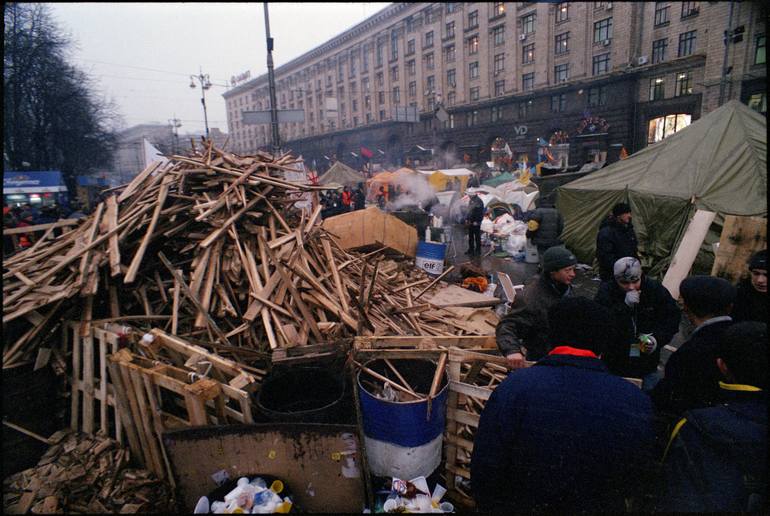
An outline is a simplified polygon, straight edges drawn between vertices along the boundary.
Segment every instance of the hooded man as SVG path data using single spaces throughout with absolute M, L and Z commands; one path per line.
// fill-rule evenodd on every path
M 632 223 L 631 207 L 625 203 L 617 203 L 612 210 L 612 216 L 607 223 L 602 225 L 597 235 L 596 246 L 596 255 L 599 265 L 601 281 L 613 281 L 613 264 L 619 259 L 625 257 L 633 257 L 638 259 L 638 241 Z
M 469 199 L 468 214 L 466 218 L 466 222 L 468 226 L 468 231 L 469 247 L 466 254 L 470 256 L 480 256 L 481 252 L 481 232 L 480 227 L 484 214 L 484 202 L 478 197 L 478 192 L 469 192 Z
M 642 493 L 653 464 L 654 437 L 652 405 L 648 397 L 628 381 L 610 374 L 600 357 L 605 345 L 612 340 L 613 329 L 607 309 L 586 298 L 574 297 L 559 300 L 548 312 L 550 352 L 531 367 L 514 371 L 493 391 L 481 414 L 471 459 L 471 485 L 473 496 L 480 510 L 503 514 L 524 513 L 569 514 L 587 512 L 626 512 L 626 499 Z
M 761 250 L 751 257 L 748 267 L 751 276 L 738 284 L 736 300 L 732 314 L 733 320 L 737 322 L 750 320 L 768 323 L 767 270 L 767 250 Z
M 609 346 L 604 356 L 604 360 L 611 372 L 624 377 L 643 378 L 643 390 L 651 390 L 658 381 L 657 368 L 662 347 L 669 343 L 673 336 L 677 333 L 680 320 L 680 311 L 674 299 L 663 285 L 643 274 L 641 264 L 635 257 L 623 257 L 614 264 L 614 280 L 610 282 L 602 282 L 594 299 L 610 311 L 618 339 L 615 343 Z
M 521 296 L 516 296 L 513 309 L 501 319 L 496 328 L 496 341 L 501 354 L 508 359 L 510 367 L 515 369 L 525 367 L 525 359 L 532 361 L 542 358 L 549 351 L 547 339 L 548 335 L 548 310 L 560 300 L 571 295 L 571 283 L 575 276 L 576 257 L 564 247 L 552 247 L 543 254 L 543 273 L 535 276 L 526 284 Z

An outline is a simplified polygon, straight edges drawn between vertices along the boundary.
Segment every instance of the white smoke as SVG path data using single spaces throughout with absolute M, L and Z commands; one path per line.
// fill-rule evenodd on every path
M 406 206 L 426 205 L 436 194 L 435 189 L 431 186 L 426 177 L 418 173 L 413 175 L 404 175 L 399 178 L 397 183 L 393 183 L 390 187 L 392 193 L 400 185 L 401 189 L 401 193 L 390 205 L 390 209 L 394 210 L 398 210 Z

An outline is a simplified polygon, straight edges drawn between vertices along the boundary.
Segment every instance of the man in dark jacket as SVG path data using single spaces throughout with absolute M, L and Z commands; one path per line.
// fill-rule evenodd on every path
M 691 276 L 682 281 L 680 288 L 680 294 L 683 301 L 683 311 L 695 328 L 688 340 L 681 345 L 678 350 L 671 355 L 666 364 L 664 377 L 651 392 L 651 396 L 658 410 L 665 416 L 680 416 L 686 410 L 710 406 L 717 399 L 721 376 L 716 364 L 716 349 L 725 331 L 732 323 L 731 317 L 727 315 L 731 312 L 736 293 L 734 286 L 724 279 L 708 276 Z
M 501 319 L 496 328 L 496 341 L 501 354 L 508 359 L 510 367 L 515 369 L 525 366 L 524 354 L 529 361 L 536 361 L 548 353 L 548 310 L 561 299 L 571 295 L 571 283 L 575 276 L 576 257 L 564 247 L 552 247 L 543 254 L 543 271 L 541 275 L 535 276 L 527 283 L 521 296 L 516 298 L 513 309 Z
M 607 310 L 590 299 L 575 297 L 560 300 L 549 312 L 552 351 L 532 367 L 512 372 L 495 390 L 482 411 L 471 460 L 471 485 L 473 496 L 480 510 L 503 514 L 538 512 L 569 514 L 584 512 L 625 512 L 625 498 L 641 491 L 652 464 L 654 435 L 652 406 L 648 397 L 632 384 L 609 373 L 599 357 L 605 343 L 610 340 L 613 330 Z
M 651 390 L 657 382 L 657 365 L 659 361 L 661 348 L 667 344 L 677 332 L 680 320 L 680 310 L 668 291 L 662 284 L 644 275 L 639 261 L 632 257 L 623 257 L 614 264 L 614 281 L 602 283 L 594 299 L 610 311 L 618 340 L 609 346 L 603 358 L 612 373 L 626 377 L 642 378 L 644 391 Z
M 532 244 L 537 246 L 542 265 L 542 256 L 548 248 L 563 244 L 559 237 L 563 230 L 563 219 L 561 215 L 553 206 L 546 204 L 541 204 L 538 198 L 538 207 L 530 214 L 528 222 L 528 229 L 525 236 L 531 240 Z
M 760 512 L 767 507 L 767 424 L 768 414 L 766 389 L 768 364 L 767 325 L 759 322 L 736 323 L 725 331 L 717 349 L 717 365 L 721 373 L 719 405 L 686 412 L 673 431 L 664 460 L 664 480 L 657 509 L 666 512 Z
M 600 277 L 602 281 L 613 281 L 613 265 L 619 259 L 628 256 L 638 258 L 638 241 L 632 223 L 632 217 L 630 205 L 623 203 L 618 203 L 612 209 L 613 218 L 598 231 L 596 243 L 596 254 L 600 271 Z
M 767 271 L 767 250 L 761 250 L 751 257 L 749 264 L 750 277 L 740 282 L 737 289 L 737 296 L 733 311 L 731 315 L 735 322 L 752 320 L 768 323 Z
M 363 184 L 359 183 L 354 193 L 353 198 L 354 206 L 354 210 L 361 210 L 365 208 L 366 197 L 364 191 Z
M 481 235 L 480 226 L 484 213 L 484 206 L 483 202 L 479 197 L 477 192 L 469 192 L 470 199 L 469 201 L 468 214 L 465 221 L 468 226 L 469 247 L 466 254 L 473 256 L 479 256 L 481 253 Z

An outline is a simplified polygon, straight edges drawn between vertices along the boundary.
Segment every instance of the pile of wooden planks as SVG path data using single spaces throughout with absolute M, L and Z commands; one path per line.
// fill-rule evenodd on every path
M 71 514 L 104 513 L 175 512 L 172 494 L 166 484 L 154 477 L 149 471 L 129 468 L 130 453 L 113 440 L 87 434 L 64 431 L 59 431 L 49 438 L 51 446 L 35 467 L 7 477 L 3 482 L 3 509 L 6 514 L 23 514 L 29 512 L 37 514 L 67 513 Z
M 453 315 L 418 301 L 430 283 L 426 274 L 407 265 L 383 260 L 381 250 L 362 255 L 342 250 L 320 225 L 320 205 L 310 212 L 293 207 L 297 201 L 321 187 L 289 182 L 280 177 L 298 161 L 288 154 L 279 157 L 263 153 L 242 157 L 218 149 L 210 142 L 186 156 L 174 155 L 165 165 L 155 161 L 128 184 L 105 192 L 105 200 L 75 229 L 56 238 L 47 233 L 30 248 L 11 257 L 3 263 L 3 290 L 4 368 L 34 360 L 40 342 L 55 332 L 65 310 L 75 311 L 81 316 L 81 335 L 87 335 L 94 321 L 116 320 L 144 328 L 156 327 L 223 353 L 268 357 L 270 350 L 330 342 L 357 335 L 430 335 L 473 334 L 477 331 L 454 321 Z

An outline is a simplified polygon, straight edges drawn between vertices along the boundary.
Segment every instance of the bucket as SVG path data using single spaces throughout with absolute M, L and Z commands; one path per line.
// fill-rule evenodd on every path
M 538 251 L 537 246 L 532 243 L 531 239 L 527 239 L 525 249 L 525 262 L 531 264 L 535 264 L 539 263 L 539 255 Z
M 370 471 L 377 476 L 388 476 L 407 479 L 423 476 L 428 477 L 441 463 L 443 434 L 445 427 L 448 383 L 445 371 L 436 395 L 431 404 L 430 418 L 426 420 L 428 413 L 428 400 L 419 400 L 399 402 L 382 400 L 373 395 L 362 383 L 362 374 L 365 379 L 370 378 L 365 372 L 359 371 L 357 378 L 366 452 Z M 437 364 L 427 360 L 401 360 L 393 359 L 392 363 L 416 392 L 423 393 L 429 392 Z M 394 376 L 386 366 L 383 360 L 374 360 L 364 365 L 380 374 Z
M 415 265 L 430 274 L 440 275 L 443 271 L 444 267 L 444 262 L 447 246 L 445 243 L 435 243 L 419 241 L 416 254 Z
M 343 378 L 325 369 L 308 367 L 299 367 L 266 376 L 261 388 L 256 395 L 256 403 L 260 411 L 270 422 L 338 423 L 343 414 L 343 400 L 345 389 Z

